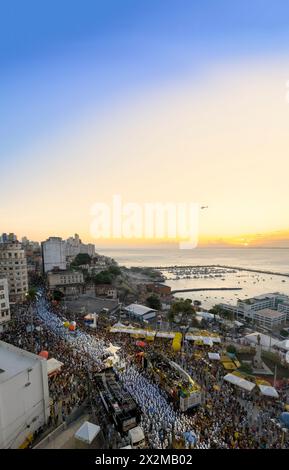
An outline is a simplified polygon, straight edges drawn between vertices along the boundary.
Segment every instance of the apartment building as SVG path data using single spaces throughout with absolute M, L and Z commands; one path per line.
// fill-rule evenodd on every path
M 50 237 L 45 241 L 41 243 L 42 249 L 43 268 L 44 274 L 54 269 L 65 270 L 70 262 L 80 253 L 84 254 L 84 253 L 94 257 L 95 253 L 95 246 L 92 244 L 83 244 L 78 234 L 75 234 L 75 238 L 71 237 L 65 240 L 59 237 Z
M 92 244 L 84 244 L 77 233 L 74 237 L 72 237 L 68 238 L 65 242 L 66 246 L 66 255 L 69 259 L 73 259 L 79 254 L 87 254 L 92 257 L 96 256 L 95 255 L 95 246 Z
M 41 243 L 42 251 L 42 256 L 43 268 L 44 274 L 54 269 L 66 270 L 66 243 L 59 237 L 50 237 L 45 241 Z
M 52 271 L 48 273 L 47 277 L 49 290 L 53 291 L 54 290 L 59 290 L 65 295 L 77 295 L 82 293 L 82 289 L 84 284 L 83 272 L 64 270 L 60 270 L 58 271 Z
M 1 237 L 0 246 L 0 278 L 6 278 L 8 282 L 9 296 L 10 303 L 21 302 L 25 300 L 25 296 L 28 291 L 28 282 L 27 263 L 25 253 L 20 242 L 18 242 L 14 234 L 9 238 Z
M 278 311 L 282 313 L 285 313 L 287 317 L 287 320 L 289 320 L 289 300 L 279 304 L 278 307 Z
M 239 317 L 251 319 L 255 319 L 255 313 L 265 309 L 278 310 L 282 305 L 286 305 L 286 300 L 289 302 L 288 296 L 278 293 L 268 293 L 270 294 L 261 295 L 251 298 L 243 300 L 238 300 L 236 306 L 229 304 L 220 304 L 220 306 L 226 311 L 233 313 L 237 317 Z
M 267 309 L 260 310 L 256 312 L 255 311 L 254 318 L 255 322 L 262 326 L 271 330 L 275 329 L 279 327 L 286 322 L 286 313 L 278 312 L 278 311 L 266 308 Z
M 8 325 L 8 323 L 10 320 L 10 309 L 9 296 L 8 283 L 7 279 L 0 279 L 0 332 L 4 331 Z

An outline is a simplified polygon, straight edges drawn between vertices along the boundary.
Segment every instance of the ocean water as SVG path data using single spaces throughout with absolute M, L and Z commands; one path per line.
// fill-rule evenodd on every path
M 177 273 L 168 272 L 164 267 L 171 266 L 201 266 L 214 264 L 270 271 L 289 275 L 289 249 L 261 249 L 245 248 L 241 249 L 229 248 L 197 248 L 193 250 L 165 249 L 123 249 L 97 250 L 102 254 L 113 258 L 121 265 L 129 267 L 138 266 L 163 267 L 162 273 L 167 277 L 166 283 L 171 286 L 173 290 L 180 289 L 222 287 L 242 287 L 241 291 L 229 291 L 178 293 L 177 296 L 201 301 L 204 308 L 209 308 L 218 303 L 227 303 L 236 304 L 238 298 L 247 298 L 257 295 L 273 292 L 279 292 L 289 295 L 289 277 L 254 273 L 247 271 L 238 271 L 234 273 L 224 272 L 221 277 L 206 278 L 202 276 L 195 278 L 186 279 L 180 268 Z M 175 279 L 178 274 L 181 279 Z
M 241 249 L 229 248 L 197 248 L 192 250 L 168 249 L 121 249 L 99 250 L 100 253 L 114 258 L 120 264 L 128 267 L 135 266 L 172 266 L 177 265 L 179 266 L 216 264 L 234 266 L 245 267 L 256 269 L 267 270 L 289 274 L 289 249 L 261 249 L 245 248 Z

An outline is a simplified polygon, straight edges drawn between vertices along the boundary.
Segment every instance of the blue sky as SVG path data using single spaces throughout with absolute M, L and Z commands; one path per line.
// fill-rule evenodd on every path
M 93 106 L 106 107 L 106 101 L 122 99 L 125 93 L 183 77 L 190 72 L 196 79 L 202 75 L 202 67 L 213 61 L 252 55 L 264 55 L 281 53 L 288 48 L 288 30 L 289 5 L 287 1 L 257 0 L 250 1 L 204 0 L 200 1 L 184 0 L 63 0 L 59 1 L 17 0 L 1 1 L 0 14 L 0 157 L 5 159 L 5 153 L 10 156 L 17 147 L 29 146 L 40 136 L 47 137 L 59 127 L 68 123 L 79 113 L 84 113 Z
M 109 178 L 117 184 L 123 171 L 131 183 L 131 198 L 137 197 L 139 184 L 134 182 L 142 160 L 153 163 L 158 159 L 162 173 L 152 184 L 149 164 L 141 172 L 147 188 L 161 187 L 160 194 L 165 194 L 169 171 L 173 174 L 181 158 L 189 158 L 192 171 L 198 171 L 200 184 L 199 192 L 183 195 L 205 201 L 209 197 L 203 190 L 208 167 L 214 168 L 220 179 L 224 171 L 223 164 L 231 164 L 232 179 L 239 164 L 228 160 L 248 140 L 248 148 L 244 149 L 249 164 L 255 160 L 254 174 L 258 175 L 263 135 L 270 136 L 263 126 L 275 126 L 271 144 L 264 149 L 269 153 L 282 139 L 282 149 L 279 156 L 279 168 L 283 168 L 288 106 L 284 105 L 285 83 L 289 76 L 287 59 L 289 50 L 289 3 L 285 0 L 73 0 L 2 0 L 0 7 L 0 157 L 2 170 L 16 173 L 15 185 L 18 189 L 11 196 L 9 178 L 0 186 L 0 218 L 11 225 L 2 231 L 28 231 L 30 226 L 39 227 L 41 206 L 55 214 L 55 205 L 49 209 L 49 190 L 61 201 L 60 187 L 70 201 L 72 180 L 76 185 L 80 178 L 88 178 L 87 189 L 94 186 L 93 174 L 98 174 L 97 189 Z M 83 187 L 83 207 L 79 204 L 79 211 L 86 212 L 97 196 Z M 31 220 L 17 227 L 20 214 L 36 200 L 38 207 L 30 211 Z M 58 227 L 63 220 L 63 212 L 72 212 L 72 206 L 58 206 Z M 232 131 L 240 141 L 229 145 L 226 130 L 233 126 Z M 199 143 L 198 137 L 205 129 L 218 129 L 212 137 L 209 130 Z M 214 148 L 219 146 L 220 170 L 216 165 Z M 258 197 L 263 201 L 267 189 L 259 187 Z M 178 183 L 180 192 L 189 187 L 181 179 Z M 251 215 L 252 220 L 258 219 L 256 206 Z M 229 110 L 228 116 L 220 116 L 223 108 Z M 277 107 L 269 120 L 271 108 L 277 103 Z M 211 142 L 211 148 L 203 148 L 207 140 Z M 83 215 L 79 223 L 89 225 Z M 255 125 L 257 141 L 252 144 Z M 237 198 L 238 205 L 242 194 L 241 186 Z M 216 194 L 219 189 L 212 188 L 212 197 Z M 270 230 L 276 222 L 272 215 Z M 202 152 L 208 156 L 204 165 Z M 249 108 L 252 122 L 246 117 Z M 229 217 L 223 209 L 222 217 Z M 262 224 L 255 229 L 264 230 Z M 285 229 L 280 221 L 278 228 Z M 225 203 L 229 198 L 223 193 Z M 248 101 L 248 109 L 242 105 Z

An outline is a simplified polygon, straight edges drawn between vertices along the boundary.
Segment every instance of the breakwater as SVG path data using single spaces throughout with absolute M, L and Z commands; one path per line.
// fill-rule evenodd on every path
M 242 290 L 242 288 L 240 287 L 220 287 L 218 288 L 194 288 L 182 289 L 172 290 L 171 292 L 172 294 L 185 292 L 189 292 L 208 291 L 235 291 Z

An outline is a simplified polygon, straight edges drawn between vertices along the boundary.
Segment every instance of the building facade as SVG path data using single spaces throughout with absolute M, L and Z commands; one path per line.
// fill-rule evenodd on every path
M 283 302 L 285 303 L 280 303 L 278 306 L 278 311 L 282 313 L 285 313 L 288 321 L 289 319 L 289 300 L 287 301 Z
M 170 296 L 171 294 L 171 287 L 164 284 L 158 283 L 148 283 L 150 284 L 146 284 L 147 292 L 151 292 L 161 296 Z
M 8 282 L 9 294 L 10 303 L 22 302 L 25 300 L 25 296 L 28 291 L 28 277 L 26 256 L 21 244 L 16 239 L 12 240 L 6 240 L 2 238 L 2 242 L 0 244 L 0 278 L 6 278 Z
M 45 241 L 41 243 L 42 249 L 43 272 L 46 273 L 54 269 L 66 270 L 66 246 L 65 242 L 59 237 L 50 237 Z
M 95 286 L 95 292 L 96 296 L 102 296 L 113 299 L 117 299 L 117 289 L 114 287 L 110 285 L 106 284 L 100 284 Z
M 131 304 L 125 307 L 124 306 L 124 310 L 129 317 L 142 322 L 146 321 L 153 320 L 156 316 L 157 311 L 148 307 L 138 304 Z
M 84 281 L 83 272 L 64 270 L 60 270 L 58 271 L 52 271 L 48 273 L 47 277 L 49 290 L 54 291 L 52 290 L 57 290 L 61 291 L 65 295 L 77 295 L 81 293 L 83 288 Z
M 54 269 L 58 269 L 65 270 L 68 264 L 71 263 L 78 254 L 87 254 L 92 257 L 96 256 L 95 255 L 95 246 L 92 244 L 84 244 L 79 237 L 79 235 L 75 234 L 75 238 L 71 237 L 65 240 L 59 237 L 51 237 L 49 238 L 41 244 L 42 248 L 43 269 L 44 273 L 46 273 Z
M 24 445 L 27 439 L 32 439 L 34 433 L 48 421 L 50 409 L 49 402 L 48 377 L 47 370 L 47 361 L 39 356 L 23 350 L 4 342 L 0 341 L 0 445 L 0 449 L 17 449 Z
M 267 309 L 270 309 L 275 311 L 281 309 L 284 304 L 284 309 L 286 309 L 286 305 L 288 304 L 289 300 L 288 296 L 278 293 L 270 293 L 243 300 L 238 300 L 237 305 L 235 306 L 228 304 L 220 304 L 221 308 L 233 314 L 237 317 L 247 318 L 252 320 L 256 319 L 257 312 Z
M 79 254 L 87 254 L 92 257 L 96 256 L 95 255 L 95 246 L 92 244 L 83 244 L 78 234 L 75 234 L 74 238 L 72 237 L 68 238 L 65 243 L 66 243 L 66 256 L 72 260 L 73 259 Z
M 282 313 L 275 310 L 270 309 L 266 308 L 267 309 L 260 310 L 257 312 L 255 312 L 254 318 L 255 322 L 264 327 L 268 329 L 272 330 L 279 327 L 286 322 L 286 313 Z
M 8 322 L 11 320 L 10 313 L 9 292 L 8 287 L 8 283 L 7 279 L 0 279 L 0 332 L 4 331 L 8 325 Z

